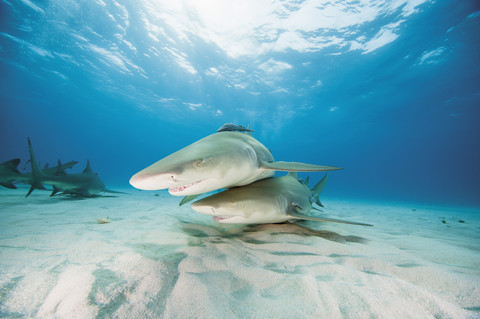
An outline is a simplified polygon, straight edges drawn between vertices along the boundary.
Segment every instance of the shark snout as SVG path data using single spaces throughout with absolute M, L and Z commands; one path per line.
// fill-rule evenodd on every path
M 146 172 L 140 171 L 131 177 L 129 182 L 133 187 L 144 190 L 156 190 L 165 189 L 170 187 L 174 184 L 176 180 L 174 174 L 154 174 Z

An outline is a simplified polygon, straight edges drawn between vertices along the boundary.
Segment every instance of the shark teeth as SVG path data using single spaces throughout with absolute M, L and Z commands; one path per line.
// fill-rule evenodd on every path
M 219 222 L 226 219 L 233 217 L 234 216 L 214 216 L 212 217 L 214 221 Z
M 186 185 L 178 186 L 169 188 L 169 191 L 172 192 L 180 192 L 200 182 L 201 181 L 199 181 Z

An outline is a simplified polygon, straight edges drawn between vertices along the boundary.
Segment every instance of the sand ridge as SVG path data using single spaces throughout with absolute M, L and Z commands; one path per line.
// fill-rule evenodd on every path
M 364 203 L 324 199 L 328 217 L 375 223 L 374 228 L 346 225 L 308 222 L 253 226 L 221 225 L 178 204 L 178 198 L 171 197 L 165 192 L 132 192 L 132 194 L 83 200 L 67 198 L 47 198 L 40 192 L 24 200 L 22 190 L 3 190 L 0 194 L 0 216 L 3 222 L 0 226 L 0 317 L 26 316 L 35 317 L 200 318 L 275 318 L 372 318 L 478 318 L 480 301 L 480 261 L 478 248 L 480 223 L 479 210 Z M 111 223 L 99 225 L 95 220 L 109 216 Z

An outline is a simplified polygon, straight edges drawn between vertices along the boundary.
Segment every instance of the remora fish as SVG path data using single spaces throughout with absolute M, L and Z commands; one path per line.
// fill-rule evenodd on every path
M 372 225 L 342 220 L 311 216 L 307 215 L 310 211 L 314 202 L 321 206 L 318 197 L 326 182 L 327 175 L 310 190 L 307 185 L 299 181 L 296 173 L 290 173 L 282 177 L 274 177 L 258 181 L 250 185 L 228 189 L 228 190 L 215 194 L 194 202 L 191 206 L 194 210 L 200 213 L 213 216 L 214 220 L 220 223 L 233 224 L 255 224 L 278 223 L 296 219 L 310 220 L 324 222 L 332 222 L 366 226 L 372 226 Z
M 217 130 L 217 132 L 227 131 L 231 131 L 248 132 L 254 132 L 254 130 L 252 130 L 241 125 L 239 125 L 232 123 L 226 123 Z
M 32 169 L 32 181 L 30 190 L 25 197 L 28 197 L 36 188 L 41 189 L 45 189 L 43 184 L 50 184 L 54 187 L 50 197 L 61 191 L 66 194 L 78 195 L 79 196 L 90 197 L 101 192 L 106 191 L 104 184 L 97 174 L 92 171 L 89 161 L 87 159 L 87 165 L 82 174 L 67 174 L 59 160 L 56 175 L 43 173 L 39 167 L 34 154 L 30 139 L 28 138 L 30 157 Z
M 138 189 L 149 190 L 169 189 L 170 194 L 178 196 L 201 194 L 219 189 L 247 185 L 258 180 L 274 176 L 274 171 L 322 171 L 337 170 L 342 168 L 331 166 L 323 166 L 292 162 L 275 162 L 271 152 L 256 139 L 246 134 L 238 132 L 222 131 L 208 136 L 166 157 L 135 174 L 130 180 L 130 184 Z

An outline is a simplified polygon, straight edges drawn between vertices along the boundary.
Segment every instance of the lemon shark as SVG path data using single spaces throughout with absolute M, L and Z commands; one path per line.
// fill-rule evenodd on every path
M 258 181 L 246 186 L 232 188 L 196 201 L 191 205 L 192 209 L 201 214 L 211 215 L 216 222 L 228 224 L 256 224 L 279 223 L 297 219 L 324 222 L 332 222 L 366 226 L 371 226 L 373 225 L 342 220 L 311 216 L 307 214 L 313 209 L 312 204 L 315 203 L 322 206 L 319 200 L 319 195 L 323 188 L 327 179 L 327 175 L 310 190 L 307 184 L 298 180 L 296 173 L 292 172 L 282 177 L 274 177 Z
M 26 173 L 24 174 L 18 171 L 18 166 L 20 162 L 20 159 L 13 159 L 0 164 L 0 185 L 9 188 L 14 189 L 18 188 L 14 184 L 14 182 L 18 182 L 32 184 L 33 182 L 33 178 L 31 173 Z M 47 164 L 42 171 L 45 174 L 54 174 L 58 170 L 57 166 L 49 168 Z M 79 162 L 76 161 L 71 161 L 65 164 L 62 164 L 63 169 L 71 168 Z
M 44 184 L 52 184 L 53 190 L 50 196 L 57 194 L 58 192 L 85 197 L 90 197 L 101 192 L 107 191 L 103 182 L 96 173 L 93 172 L 89 161 L 87 159 L 87 165 L 84 171 L 79 174 L 67 174 L 59 160 L 56 174 L 49 174 L 42 171 L 39 167 L 35 157 L 30 139 L 28 139 L 30 158 L 32 169 L 32 181 L 30 190 L 25 197 L 27 197 L 36 189 L 45 189 Z
M 153 190 L 168 189 L 170 194 L 178 196 L 187 196 L 201 194 L 220 189 L 247 185 L 259 180 L 274 176 L 275 171 L 293 171 L 297 172 L 338 170 L 342 168 L 331 166 L 324 166 L 293 162 L 274 161 L 273 155 L 264 145 L 250 135 L 234 131 L 221 131 L 208 136 L 162 159 L 133 175 L 130 180 L 130 184 L 138 189 Z

